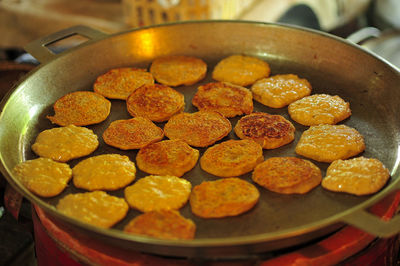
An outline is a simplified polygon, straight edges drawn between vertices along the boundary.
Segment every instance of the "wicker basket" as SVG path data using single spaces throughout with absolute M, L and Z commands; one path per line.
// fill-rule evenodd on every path
M 213 19 L 234 19 L 240 16 L 241 13 L 248 9 L 255 0 L 122 0 L 125 22 L 129 26 L 137 27 L 176 21 Z

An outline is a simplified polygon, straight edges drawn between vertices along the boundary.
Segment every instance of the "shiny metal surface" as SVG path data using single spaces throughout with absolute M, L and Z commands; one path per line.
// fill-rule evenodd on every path
M 46 41 L 38 42 L 27 50 L 42 59 L 44 63 L 14 89 L 2 102 L 0 121 L 0 156 L 2 172 L 10 183 L 27 198 L 41 207 L 59 222 L 92 238 L 125 248 L 163 255 L 190 257 L 248 256 L 262 252 L 298 245 L 325 235 L 345 224 L 352 224 L 379 236 L 393 235 L 400 231 L 400 220 L 398 216 L 389 223 L 378 220 L 366 211 L 368 207 L 399 187 L 400 99 L 400 73 L 395 69 L 370 53 L 347 41 L 322 33 L 284 25 L 231 21 L 206 21 L 171 24 L 139 29 L 113 35 L 91 34 L 88 42 L 58 55 L 43 55 L 43 45 L 61 37 L 45 37 Z M 91 90 L 95 78 L 111 68 L 125 66 L 147 67 L 155 57 L 169 54 L 192 55 L 203 59 L 207 62 L 209 69 L 207 77 L 196 85 L 176 88 L 185 94 L 186 111 L 196 111 L 190 103 L 198 85 L 211 81 L 211 71 L 217 61 L 231 54 L 245 54 L 260 57 L 271 65 L 272 73 L 295 73 L 309 80 L 313 86 L 313 93 L 337 94 L 349 101 L 353 115 L 343 123 L 360 131 L 365 136 L 366 150 L 362 156 L 378 158 L 389 168 L 392 178 L 385 188 L 375 195 L 360 197 L 326 191 L 319 187 L 305 195 L 282 195 L 259 188 L 262 197 L 254 209 L 238 217 L 205 220 L 194 216 L 187 204 L 181 211 L 182 215 L 193 219 L 197 226 L 196 240 L 190 241 L 166 241 L 124 234 L 120 229 L 139 212 L 130 210 L 127 217 L 113 229 L 99 229 L 68 218 L 57 212 L 54 207 L 59 199 L 69 193 L 83 192 L 71 185 L 60 195 L 50 199 L 39 198 L 28 191 L 9 173 L 18 162 L 36 157 L 29 148 L 37 134 L 42 130 L 53 127 L 45 116 L 52 113 L 52 104 L 60 97 L 71 91 L 82 90 Z M 105 145 L 101 138 L 102 133 L 112 120 L 129 118 L 124 101 L 112 100 L 111 116 L 103 123 L 89 127 L 100 137 L 100 147 L 93 155 L 118 152 L 135 160 L 136 151 L 121 151 Z M 307 128 L 295 123 L 296 130 L 295 142 L 277 149 L 264 151 L 264 157 L 281 156 L 295 156 L 294 148 L 302 132 Z M 193 185 L 216 178 L 201 170 L 198 164 L 194 169 L 184 175 Z M 255 103 L 255 110 L 282 115 L 289 119 L 287 108 L 273 109 Z M 317 163 L 324 173 L 329 164 Z M 123 190 L 109 193 L 123 197 Z M 72 32 L 79 34 L 83 27 L 77 27 Z M 147 175 L 139 171 L 137 179 Z M 250 173 L 241 177 L 250 181 Z M 80 160 L 75 160 L 69 163 L 73 166 Z M 231 119 L 233 127 L 238 119 Z M 232 131 L 229 137 L 236 138 Z

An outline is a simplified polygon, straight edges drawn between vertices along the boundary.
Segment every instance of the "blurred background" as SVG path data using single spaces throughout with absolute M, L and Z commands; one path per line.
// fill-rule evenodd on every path
M 348 38 L 383 57 L 400 68 L 400 0 L 81 0 L 77 1 L 65 0 L 0 0 L 0 99 L 20 78 L 31 70 L 38 64 L 24 52 L 24 46 L 37 39 L 69 27 L 81 24 L 112 34 L 138 27 L 177 21 L 213 19 L 229 19 L 287 23 L 324 31 L 344 38 Z M 5 207 L 3 200 L 8 188 L 4 178 L 0 177 L 0 265 L 36 265 L 30 204 L 24 200 L 19 211 L 18 221 Z

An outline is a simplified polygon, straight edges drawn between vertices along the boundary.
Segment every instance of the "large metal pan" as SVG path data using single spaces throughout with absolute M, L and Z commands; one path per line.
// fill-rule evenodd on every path
M 400 73 L 386 61 L 345 40 L 316 31 L 281 25 L 250 22 L 226 21 L 205 21 L 172 24 L 137 29 L 112 35 L 108 35 L 86 27 L 79 26 L 62 31 L 32 43 L 25 48 L 43 63 L 19 84 L 2 102 L 0 121 L 0 156 L 3 173 L 10 184 L 32 202 L 43 209 L 58 222 L 91 238 L 124 248 L 163 255 L 190 257 L 243 256 L 295 246 L 328 234 L 348 223 L 383 238 L 400 232 L 400 218 L 396 217 L 389 222 L 384 222 L 368 212 L 369 207 L 400 187 L 399 167 L 400 119 Z M 194 220 L 198 227 L 196 239 L 192 241 L 167 241 L 124 234 L 120 229 L 139 212 L 130 210 L 126 219 L 112 229 L 100 229 L 69 218 L 56 211 L 54 206 L 60 198 L 69 193 L 81 192 L 71 184 L 60 196 L 49 199 L 37 197 L 24 188 L 11 174 L 11 169 L 19 162 L 36 157 L 29 148 L 39 132 L 52 126 L 45 116 L 52 113 L 52 104 L 60 97 L 75 90 L 91 90 L 95 78 L 111 68 L 126 66 L 148 67 L 153 58 L 169 54 L 192 55 L 204 59 L 209 65 L 209 74 L 201 83 L 211 82 L 210 72 L 217 61 L 231 54 L 245 54 L 259 57 L 270 63 L 273 73 L 295 73 L 309 80 L 313 86 L 313 93 L 337 94 L 350 102 L 353 115 L 343 123 L 355 128 L 364 135 L 366 143 L 364 156 L 378 158 L 389 168 L 392 177 L 384 189 L 374 195 L 359 197 L 347 194 L 330 192 L 319 187 L 305 195 L 282 195 L 260 188 L 261 199 L 254 209 L 238 217 L 218 219 L 202 219 L 194 216 L 187 205 L 180 211 L 183 215 Z M 85 43 L 55 56 L 47 47 L 49 44 L 75 34 L 81 35 L 90 39 Z M 90 126 L 101 139 L 101 134 L 112 120 L 129 117 L 123 101 L 113 100 L 111 116 L 101 124 Z M 277 149 L 264 151 L 265 158 L 273 156 L 295 156 L 294 148 L 301 133 L 307 128 L 295 123 L 297 131 L 295 142 Z M 196 185 L 202 181 L 216 179 L 196 166 L 194 170 L 183 176 Z M 190 101 L 198 85 L 176 88 L 185 94 L 187 112 L 195 111 Z M 124 152 L 105 145 L 102 141 L 100 147 L 94 154 L 118 152 L 127 155 L 135 161 L 135 151 Z M 271 109 L 256 103 L 255 110 L 282 115 L 289 119 L 287 108 Z M 328 164 L 318 163 L 324 174 Z M 123 197 L 122 190 L 111 194 Z M 144 177 L 146 173 L 138 172 L 138 178 Z M 251 181 L 250 174 L 241 178 Z M 233 126 L 238 119 L 231 119 Z M 73 167 L 79 159 L 70 163 Z M 236 138 L 232 132 L 229 138 Z

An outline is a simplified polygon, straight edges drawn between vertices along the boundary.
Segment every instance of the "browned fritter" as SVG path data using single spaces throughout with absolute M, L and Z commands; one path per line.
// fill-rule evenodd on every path
M 254 182 L 271 191 L 284 194 L 305 194 L 320 184 L 322 177 L 320 169 L 310 161 L 294 157 L 272 157 L 261 163 L 256 166 L 253 172 L 252 178 Z
M 339 159 L 346 159 L 356 155 L 365 150 L 365 145 L 363 136 L 355 129 L 345 125 L 315 125 L 303 132 L 296 146 L 295 151 L 298 154 L 311 159 L 322 162 L 332 162 Z
M 322 182 L 322 187 L 331 191 L 348 193 L 360 196 L 363 195 L 367 195 L 375 193 L 381 189 L 386 184 L 390 177 L 389 170 L 379 160 L 372 158 L 360 157 L 346 160 L 334 160 L 328 168 L 325 177 Z
M 173 89 L 167 86 L 158 84 L 151 85 L 144 85 L 137 89 L 131 94 L 128 97 L 126 101 L 127 105 L 128 112 L 134 117 L 145 117 L 155 122 L 161 122 L 166 121 L 172 116 L 183 111 L 185 106 L 184 95 Z
M 207 67 L 206 63 L 202 60 L 198 58 L 190 56 L 164 56 L 166 57 L 161 57 L 154 60 L 151 65 L 150 70 L 154 77 L 159 83 L 170 86 L 191 85 L 201 80 L 205 77 L 207 71 Z
M 108 98 L 115 99 L 120 99 L 124 100 L 136 89 L 143 85 L 149 85 L 154 84 L 154 80 L 152 74 L 146 71 L 146 69 L 144 69 L 127 67 L 125 68 L 118 68 L 112 69 L 102 75 L 98 76 L 93 86 L 94 91 Z
M 181 113 L 174 116 L 164 125 L 164 133 L 168 138 L 173 139 L 181 140 L 192 146 L 199 147 L 204 147 L 209 146 L 228 135 L 232 128 L 229 120 L 219 113 L 211 111 L 201 111 L 193 113 Z
M 55 114 L 54 116 L 46 116 L 51 122 L 61 126 L 66 126 L 72 124 L 78 126 L 82 126 L 100 123 L 108 117 L 111 107 L 111 102 L 101 95 L 90 91 L 76 91 L 63 96 L 56 101 L 53 106 Z
M 261 78 L 268 77 L 270 73 L 270 68 L 268 63 L 262 60 L 255 57 L 250 56 L 238 55 L 231 55 L 221 60 L 215 67 L 212 73 L 212 78 L 218 81 L 223 81 L 242 86 L 246 86 L 252 84 Z
M 255 141 L 261 145 L 265 149 L 274 149 L 289 143 L 293 141 L 294 139 L 295 128 L 291 122 L 287 120 L 282 116 L 278 115 L 272 115 L 265 113 L 260 112 L 256 112 L 245 116 L 240 119 L 236 125 L 234 129 L 237 136 L 242 139 L 251 139 Z
M 47 158 L 36 158 L 38 159 L 28 160 L 18 164 L 14 167 L 13 172 L 18 180 L 31 192 L 42 197 L 52 197 L 59 194 L 66 188 L 69 181 L 72 177 L 72 171 L 69 165 L 65 163 L 57 162 Z
M 253 99 L 269 107 L 276 108 L 281 108 L 305 96 L 310 95 L 312 88 L 310 83 L 305 79 L 300 78 L 296 75 L 292 74 L 281 74 L 262 79 L 253 84 L 251 88 L 253 95 Z
M 254 207 L 258 201 L 260 194 L 256 187 L 247 181 L 235 177 L 231 177 L 212 181 L 205 181 L 193 188 L 190 198 L 191 211 L 196 215 L 203 218 L 218 218 L 230 216 L 236 216 L 248 211 Z
M 195 166 L 199 157 L 199 151 L 190 147 L 188 144 L 180 140 L 167 140 L 150 144 L 140 149 L 136 157 L 136 161 L 138 168 L 147 173 L 158 175 L 171 175 L 180 177 Z
M 252 171 L 256 165 L 264 160 L 262 147 L 257 143 L 254 140 L 230 140 L 214 145 L 206 150 L 200 160 L 200 165 L 203 170 L 214 175 L 221 177 L 229 177 L 238 176 Z
M 124 231 L 128 233 L 143 235 L 163 239 L 193 239 L 195 236 L 196 226 L 192 220 L 182 217 L 179 212 L 175 210 L 161 210 L 159 211 L 154 211 L 145 213 L 138 216 L 133 219 L 124 227 Z
M 208 83 L 199 87 L 197 93 L 193 96 L 192 104 L 200 110 L 205 110 L 216 111 L 222 114 L 226 117 L 233 117 L 239 115 L 246 114 L 250 114 L 253 110 L 252 92 L 246 88 L 228 83 L 222 82 L 215 82 L 211 83 Z
M 156 142 L 164 138 L 164 133 L 162 129 L 157 126 L 150 120 L 146 118 L 142 117 L 136 117 L 131 119 L 125 120 L 117 120 L 112 122 L 109 126 L 103 133 L 103 138 L 105 143 L 111 146 L 116 147 L 123 150 L 135 149 L 139 149 L 151 143 Z
M 56 207 L 59 212 L 88 224 L 89 224 L 103 228 L 110 228 L 125 217 L 129 209 L 128 205 L 123 198 L 112 196 L 103 191 L 95 191 L 92 192 L 69 194 L 60 199 Z

